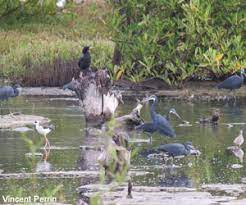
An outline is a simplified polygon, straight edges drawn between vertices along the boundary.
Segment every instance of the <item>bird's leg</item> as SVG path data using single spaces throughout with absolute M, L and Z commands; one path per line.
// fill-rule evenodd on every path
M 47 146 L 48 146 L 47 157 L 48 158 L 50 151 L 50 144 L 48 139 L 46 135 L 45 136 L 45 140 L 46 142 L 45 147 L 45 151 Z
M 148 134 L 149 139 L 149 143 L 152 144 L 152 135 L 150 134 Z
M 46 163 L 48 156 L 46 148 L 44 148 L 43 159 Z
M 48 144 L 48 140 L 46 136 L 47 135 L 44 136 L 45 140 L 45 144 L 44 148 L 45 150 Z

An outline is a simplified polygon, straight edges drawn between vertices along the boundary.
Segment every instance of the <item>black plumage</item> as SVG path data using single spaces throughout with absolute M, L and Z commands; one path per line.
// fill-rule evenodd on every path
M 224 89 L 233 90 L 241 88 L 242 84 L 243 86 L 244 80 L 244 75 L 243 77 L 244 72 L 245 71 L 241 70 L 241 74 L 240 76 L 237 74 L 231 76 L 226 79 L 222 82 L 217 85 L 217 88 L 220 89 Z
M 0 100 L 8 100 L 8 98 L 13 97 L 15 97 L 19 95 L 19 90 L 20 86 L 17 84 L 18 85 L 10 86 L 6 86 L 0 87 Z
M 89 46 L 85 46 L 82 51 L 82 56 L 79 60 L 78 65 L 80 68 L 80 69 L 82 72 L 86 70 L 90 69 L 91 59 L 90 53 L 89 51 L 90 47 Z
M 201 153 L 193 147 L 191 142 L 187 142 L 183 144 L 179 143 L 172 143 L 161 145 L 157 147 L 157 152 L 162 152 L 166 154 L 171 157 L 183 156 L 190 155 L 198 155 Z

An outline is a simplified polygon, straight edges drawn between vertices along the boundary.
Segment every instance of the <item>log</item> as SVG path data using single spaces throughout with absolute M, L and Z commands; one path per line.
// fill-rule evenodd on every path
M 52 171 L 48 172 L 40 172 L 22 173 L 1 173 L 0 176 L 0 180 L 13 179 L 22 179 L 41 178 L 84 178 L 99 178 L 100 174 L 100 172 L 98 171 Z M 131 176 L 141 176 L 149 174 L 151 174 L 151 172 L 139 171 L 130 171 L 129 174 Z
M 143 121 L 140 116 L 141 108 L 142 110 L 143 105 L 139 100 L 137 105 L 129 114 L 116 118 L 116 122 L 120 123 L 120 124 L 124 123 L 126 125 L 140 125 Z

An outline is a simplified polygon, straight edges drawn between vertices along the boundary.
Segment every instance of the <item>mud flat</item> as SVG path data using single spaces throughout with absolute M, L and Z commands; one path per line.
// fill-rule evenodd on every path
M 156 187 L 138 186 L 134 186 L 132 192 L 132 198 L 127 198 L 127 185 L 118 186 L 102 185 L 88 185 L 77 188 L 77 191 L 82 195 L 90 198 L 94 196 L 100 196 L 102 200 L 105 205 L 113 204 L 122 205 L 144 205 L 148 204 L 155 205 L 161 205 L 165 204 L 180 205 L 180 204 L 185 205 L 228 205 L 232 203 L 239 204 L 243 204 L 244 200 L 237 200 L 236 197 L 230 196 L 225 196 L 213 195 L 209 192 L 205 191 L 198 191 L 192 188 L 178 187 Z

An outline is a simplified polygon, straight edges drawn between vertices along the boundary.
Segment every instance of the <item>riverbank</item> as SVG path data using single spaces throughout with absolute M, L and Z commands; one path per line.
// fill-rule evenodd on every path
M 170 89 L 172 88 L 164 89 L 141 89 L 143 90 L 135 89 L 127 89 L 119 88 L 122 92 L 123 97 L 138 97 L 155 94 L 155 95 L 179 100 L 186 100 L 190 101 L 197 100 L 202 100 L 207 101 L 214 100 L 218 101 L 232 99 L 234 98 L 234 93 L 227 90 L 219 90 L 214 86 L 218 83 L 214 82 L 188 82 L 183 88 L 179 89 Z M 58 87 L 24 87 L 22 93 L 23 96 L 38 96 L 71 97 L 76 97 L 75 92 L 68 90 L 64 90 Z M 243 87 L 235 92 L 236 98 L 246 98 L 246 90 L 243 85 Z

